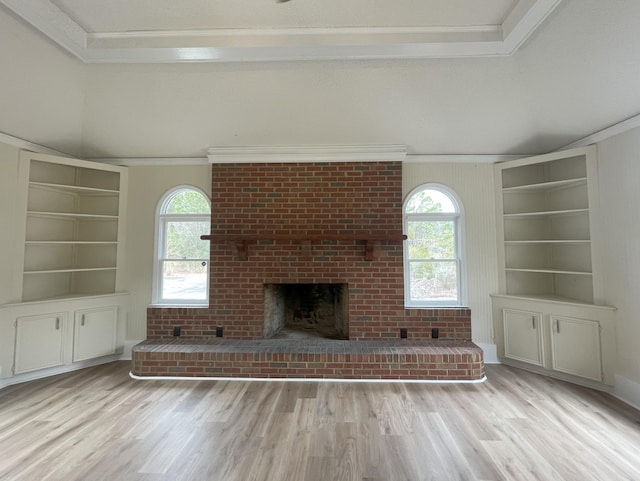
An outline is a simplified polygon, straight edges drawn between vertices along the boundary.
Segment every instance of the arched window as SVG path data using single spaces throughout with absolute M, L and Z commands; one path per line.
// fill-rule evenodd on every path
M 209 242 L 200 239 L 201 235 L 210 233 L 210 200 L 199 190 L 192 187 L 178 187 L 166 193 L 159 203 L 157 219 L 156 262 L 154 273 L 154 291 L 153 300 L 154 304 L 180 305 L 185 304 L 208 305 L 209 265 Z
M 416 189 L 406 198 L 404 206 L 404 228 L 408 238 L 404 248 L 405 272 L 405 304 L 410 307 L 433 306 L 460 306 L 463 302 L 461 283 L 462 260 L 461 255 L 461 246 L 462 214 L 460 204 L 455 195 L 446 187 L 436 184 L 427 184 Z

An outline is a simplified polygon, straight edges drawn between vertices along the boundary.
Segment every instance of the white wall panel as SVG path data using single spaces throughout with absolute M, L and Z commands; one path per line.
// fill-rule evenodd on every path
M 638 295 L 640 291 L 640 190 L 638 186 L 640 179 L 640 127 L 611 138 L 599 144 L 599 178 L 600 204 L 603 228 L 599 234 L 603 252 L 598 253 L 603 261 L 604 273 L 605 303 L 616 307 L 617 373 L 633 382 L 640 383 L 640 352 L 638 348 L 640 340 L 640 317 L 638 313 Z
M 445 164 L 413 162 L 409 161 L 403 164 L 403 193 L 405 197 L 417 186 L 431 182 L 443 184 L 455 191 L 463 204 L 465 227 L 465 260 L 467 271 L 467 294 L 468 304 L 472 312 L 472 330 L 473 340 L 480 343 L 492 344 L 491 328 L 492 324 L 492 314 L 490 294 L 497 292 L 498 284 L 496 238 L 496 221 L 494 197 L 494 188 L 492 164 Z
M 17 241 L 15 228 L 20 214 L 16 209 L 20 193 L 18 179 L 19 149 L 0 142 L 0 226 L 4 226 L 0 230 L 0 273 L 0 305 L 11 302 L 16 302 L 20 300 L 21 285 L 22 277 L 16 278 L 15 272 L 21 273 L 23 266 L 16 266 L 16 248 L 23 248 L 22 244 L 16 245 Z

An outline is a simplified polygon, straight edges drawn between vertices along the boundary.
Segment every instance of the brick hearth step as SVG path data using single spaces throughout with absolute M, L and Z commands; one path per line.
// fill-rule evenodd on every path
M 232 377 L 255 378 L 318 378 L 341 379 L 391 379 L 453 381 L 471 381 L 484 379 L 483 351 L 472 342 L 460 341 L 414 341 L 400 340 L 380 341 L 312 340 L 303 342 L 277 339 L 245 340 L 218 339 L 214 340 L 181 339 L 145 340 L 133 348 L 132 374 L 141 377 Z

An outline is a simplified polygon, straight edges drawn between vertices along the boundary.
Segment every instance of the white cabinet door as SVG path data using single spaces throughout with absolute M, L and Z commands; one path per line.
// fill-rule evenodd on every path
M 551 315 L 550 319 L 551 327 L 552 366 L 554 370 L 595 380 L 602 381 L 602 371 L 600 337 L 600 325 L 598 321 L 555 316 Z
M 17 317 L 16 326 L 15 375 L 27 372 L 61 365 L 64 361 L 63 352 L 63 333 L 66 323 L 66 313 L 55 313 L 51 314 Z
M 73 361 L 75 362 L 106 355 L 114 354 L 116 350 L 116 343 L 118 312 L 118 306 L 108 306 L 108 307 L 80 310 L 75 312 L 75 322 L 74 345 Z
M 542 332 L 542 316 L 540 313 L 510 309 L 503 309 L 503 316 L 505 351 L 505 356 L 512 359 L 537 365 L 542 367 L 544 363 L 543 337 Z

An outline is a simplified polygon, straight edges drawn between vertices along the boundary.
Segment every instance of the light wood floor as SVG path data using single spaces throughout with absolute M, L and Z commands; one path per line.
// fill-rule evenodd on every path
M 270 480 L 278 481 L 515 480 L 552 480 L 599 481 L 640 480 L 640 413 L 607 395 L 503 366 L 487 366 L 488 382 L 472 385 L 364 384 L 348 383 L 204 381 L 135 381 L 128 378 L 129 363 L 120 362 L 10 387 L 0 391 L 0 480 L 43 480 L 233 481 Z

